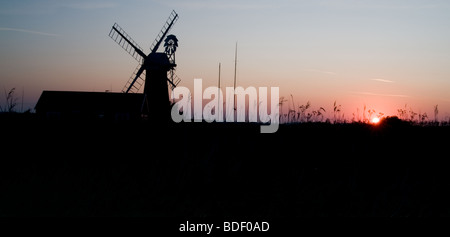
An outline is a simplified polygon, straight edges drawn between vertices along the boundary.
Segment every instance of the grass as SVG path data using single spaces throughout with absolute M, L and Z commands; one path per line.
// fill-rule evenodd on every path
M 371 123 L 373 118 L 376 117 L 381 119 L 389 117 L 396 117 L 403 121 L 408 122 L 414 125 L 427 126 L 446 126 L 450 125 L 450 117 L 440 120 L 439 119 L 439 112 L 438 105 L 433 106 L 434 116 L 434 120 L 431 120 L 427 113 L 418 113 L 414 111 L 412 107 L 408 107 L 407 103 L 403 108 L 397 109 L 397 114 L 389 116 L 382 112 L 379 112 L 364 105 L 362 115 L 361 116 L 359 107 L 356 109 L 356 113 L 352 113 L 352 118 L 349 120 L 342 111 L 342 105 L 338 104 L 335 100 L 332 107 L 333 108 L 331 117 L 325 117 L 326 111 L 323 106 L 316 110 L 312 109 L 310 100 L 305 105 L 300 105 L 296 109 L 293 96 L 291 95 L 292 108 L 289 106 L 287 113 L 283 112 L 283 104 L 289 103 L 289 100 L 285 99 L 285 97 L 280 97 L 280 123 L 285 124 L 293 123 L 316 122 L 322 122 L 338 124 L 341 123 Z

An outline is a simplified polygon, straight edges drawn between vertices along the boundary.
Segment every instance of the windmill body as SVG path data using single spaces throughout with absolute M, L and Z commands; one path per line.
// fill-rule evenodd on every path
M 144 90 L 144 97 L 142 113 L 150 119 L 155 122 L 159 122 L 163 123 L 169 119 L 170 119 L 170 104 L 168 90 L 168 73 L 175 65 L 170 63 L 168 58 L 165 53 L 150 53 L 144 62 L 144 65 L 146 72 Z
M 140 63 L 122 90 L 125 93 L 137 93 L 144 84 L 144 100 L 142 103 L 141 113 L 151 121 L 159 124 L 168 122 L 170 117 L 169 84 L 172 90 L 181 81 L 174 73 L 176 65 L 175 62 L 175 53 L 178 41 L 175 35 L 169 35 L 165 40 L 165 52 L 156 52 L 171 28 L 178 19 L 178 14 L 173 11 L 155 40 L 151 47 L 151 52 L 147 55 L 144 54 L 142 49 L 137 44 L 117 23 L 112 26 L 109 36 L 130 54 L 134 58 Z

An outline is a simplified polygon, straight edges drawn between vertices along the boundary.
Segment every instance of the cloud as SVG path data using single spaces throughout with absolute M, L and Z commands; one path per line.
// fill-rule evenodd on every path
M 393 97 L 399 97 L 406 98 L 411 96 L 399 94 L 384 94 L 368 92 L 353 92 L 356 94 L 365 95 L 376 96 Z
M 370 79 L 370 80 L 386 83 L 394 83 L 394 81 L 383 79 L 377 78 L 373 78 L 375 79 Z
M 43 32 L 30 30 L 17 28 L 10 28 L 0 27 L 0 31 L 10 31 L 26 33 L 38 35 L 50 36 L 55 37 L 61 36 L 57 34 Z

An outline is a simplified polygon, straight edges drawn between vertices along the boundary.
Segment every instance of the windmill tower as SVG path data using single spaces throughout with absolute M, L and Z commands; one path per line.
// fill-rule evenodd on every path
M 138 93 L 143 84 L 145 89 L 143 90 L 144 98 L 141 111 L 143 115 L 148 117 L 150 121 L 157 123 L 167 123 L 170 118 L 170 106 L 168 84 L 170 84 L 171 89 L 175 88 L 181 80 L 175 75 L 175 53 L 178 43 L 176 36 L 172 35 L 167 36 L 164 44 L 165 48 L 165 52 L 157 52 L 157 51 L 163 40 L 178 19 L 178 14 L 173 10 L 150 48 L 150 52 L 148 55 L 144 54 L 142 49 L 116 22 L 112 27 L 109 36 L 139 62 L 139 63 L 132 75 L 123 88 L 122 92 L 127 93 Z

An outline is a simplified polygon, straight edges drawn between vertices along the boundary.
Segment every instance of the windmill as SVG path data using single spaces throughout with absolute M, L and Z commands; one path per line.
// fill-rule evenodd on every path
M 163 40 L 178 19 L 178 14 L 173 10 L 165 23 L 161 31 L 157 36 L 150 48 L 150 52 L 147 56 L 138 44 L 116 23 L 112 27 L 109 36 L 134 58 L 140 63 L 138 65 L 124 87 L 122 92 L 127 93 L 138 93 L 143 84 L 145 89 L 143 90 L 144 98 L 141 111 L 144 116 L 148 116 L 153 122 L 167 122 L 170 115 L 170 104 L 168 90 L 168 83 L 173 90 L 181 80 L 175 75 L 175 52 L 178 45 L 178 41 L 175 35 L 168 35 L 164 42 L 165 52 L 157 52 L 157 51 Z M 149 117 L 150 109 L 153 113 Z

